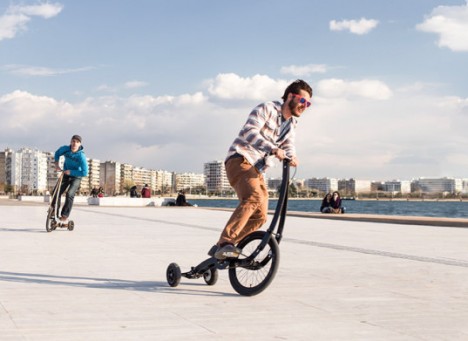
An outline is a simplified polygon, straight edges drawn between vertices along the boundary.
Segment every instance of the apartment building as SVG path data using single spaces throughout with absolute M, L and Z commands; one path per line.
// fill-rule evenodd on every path
M 47 191 L 47 157 L 46 153 L 40 151 L 27 148 L 22 148 L 17 151 L 5 152 L 5 182 L 12 186 L 12 191 L 27 194 L 33 194 L 42 193 Z
M 341 196 L 348 195 L 355 195 L 361 193 L 370 193 L 371 191 L 371 181 L 369 180 L 360 180 L 352 178 L 350 179 L 342 179 L 338 180 L 338 190 L 343 195 Z
M 412 186 L 413 186 L 412 191 L 418 192 L 418 191 L 426 193 L 449 193 L 453 194 L 462 192 L 463 188 L 463 180 L 461 179 L 450 178 L 446 177 L 442 178 L 427 178 L 423 177 L 416 180 L 414 180 Z
M 103 188 L 105 195 L 111 196 L 121 193 L 121 165 L 119 162 L 111 161 L 107 161 L 100 164 L 100 169 L 99 176 L 100 180 L 99 185 Z
M 162 170 L 158 170 L 154 171 L 154 178 L 155 176 L 154 184 L 152 188 L 155 192 L 161 194 L 165 194 L 173 192 L 173 180 L 174 174 L 170 172 Z
M 224 161 L 211 161 L 213 162 L 208 162 L 204 164 L 204 176 L 205 174 L 207 193 L 213 194 L 217 193 L 219 194 L 227 191 L 231 191 L 232 189 L 227 178 L 224 163 Z
M 134 184 L 140 187 L 143 187 L 147 183 L 150 187 L 151 181 L 151 170 L 145 168 L 139 167 L 134 167 L 133 170 L 133 178 Z
M 98 188 L 100 187 L 100 160 L 87 158 L 88 168 L 88 176 L 82 178 L 79 191 L 83 194 L 90 194 L 92 189 L 95 187 Z
M 312 190 L 317 190 L 320 192 L 326 193 L 336 191 L 338 190 L 338 179 L 324 177 L 326 178 L 314 178 L 306 179 L 305 182 L 305 187 Z
M 9 152 L 9 150 L 7 149 L 3 151 L 0 151 L 0 193 L 3 194 L 5 193 L 7 189 L 9 184 L 7 183 L 6 170 L 6 160 L 8 156 Z
M 398 193 L 407 194 L 411 192 L 411 182 L 409 181 L 391 180 L 393 181 L 387 181 L 383 182 L 382 186 L 382 190 L 385 192 L 394 193 Z
M 175 174 L 174 179 L 174 187 L 176 191 L 183 190 L 187 190 L 190 194 L 192 191 L 192 189 L 204 187 L 205 185 L 205 175 L 203 174 L 191 173 L 181 173 L 179 174 Z

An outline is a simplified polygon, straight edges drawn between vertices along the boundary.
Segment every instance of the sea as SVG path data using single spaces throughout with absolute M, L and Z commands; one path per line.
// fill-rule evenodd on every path
M 417 201 L 395 200 L 343 200 L 342 204 L 346 209 L 346 213 L 367 214 L 392 215 L 397 216 L 415 216 L 436 217 L 459 218 L 468 218 L 468 201 Z M 307 200 L 293 199 L 288 202 L 288 211 L 313 212 L 319 212 L 321 200 Z M 195 204 L 200 207 L 235 208 L 239 201 L 230 199 L 189 199 L 190 204 Z M 278 201 L 274 199 L 270 199 L 269 204 L 269 209 L 274 210 Z

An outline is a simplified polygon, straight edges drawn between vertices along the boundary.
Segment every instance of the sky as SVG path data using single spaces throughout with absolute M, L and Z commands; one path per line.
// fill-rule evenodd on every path
M 464 0 L 297 0 L 293 2 L 286 0 L 102 0 L 58 1 L 0 0 L 0 149 L 29 147 L 52 152 L 69 142 L 72 135 L 81 134 L 86 155 L 102 162 L 111 160 L 151 169 L 201 173 L 205 162 L 222 159 L 254 106 L 265 101 L 280 100 L 287 85 L 296 79 L 305 79 L 313 88 L 312 106 L 300 117 L 296 133 L 296 145 L 299 162 L 295 178 L 329 177 L 374 180 L 409 180 L 420 177 L 445 177 L 468 178 L 468 3 Z M 270 170 L 266 176 L 279 176 L 281 166 Z

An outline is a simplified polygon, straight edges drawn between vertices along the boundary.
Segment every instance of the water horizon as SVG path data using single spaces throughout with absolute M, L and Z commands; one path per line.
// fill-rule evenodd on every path
M 344 200 L 343 205 L 346 209 L 346 213 L 387 215 L 394 216 L 413 216 L 434 217 L 457 218 L 468 218 L 468 201 L 452 200 L 416 200 L 396 199 L 379 200 L 372 199 L 368 200 Z M 191 204 L 195 204 L 200 207 L 229 208 L 234 208 L 238 205 L 238 200 L 233 198 L 213 199 L 215 198 L 201 199 L 188 198 L 188 200 Z M 293 199 L 288 201 L 288 211 L 292 211 L 320 213 L 321 200 L 301 199 Z M 277 199 L 269 199 L 269 210 L 276 209 Z

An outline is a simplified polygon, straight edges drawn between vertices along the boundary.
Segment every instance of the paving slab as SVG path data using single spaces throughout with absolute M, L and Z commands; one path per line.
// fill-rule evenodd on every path
M 62 229 L 49 233 L 45 231 L 46 206 L 42 204 L 0 205 L 0 340 L 199 340 L 203 338 L 249 340 L 468 340 L 468 229 L 459 227 L 401 224 L 291 216 L 287 219 L 284 237 L 280 245 L 281 255 L 280 268 L 272 284 L 262 293 L 253 297 L 241 297 L 231 287 L 227 271 L 221 271 L 216 286 L 207 286 L 202 279 L 190 280 L 183 278 L 177 288 L 168 287 L 165 274 L 168 263 L 177 262 L 184 272 L 206 258 L 206 252 L 217 239 L 229 215 L 229 211 L 187 207 L 107 207 L 75 206 L 72 214 L 75 225 L 74 232 Z

